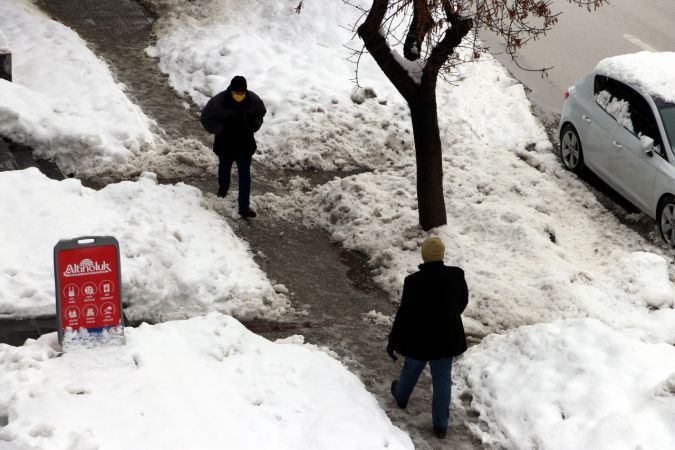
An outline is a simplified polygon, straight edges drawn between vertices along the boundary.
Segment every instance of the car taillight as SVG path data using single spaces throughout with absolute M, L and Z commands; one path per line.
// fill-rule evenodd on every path
M 563 94 L 564 98 L 565 101 L 569 96 L 570 94 L 568 90 L 565 90 Z

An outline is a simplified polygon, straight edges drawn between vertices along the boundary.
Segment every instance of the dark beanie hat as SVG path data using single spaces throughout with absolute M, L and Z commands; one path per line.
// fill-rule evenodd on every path
M 239 76 L 239 75 L 234 77 L 231 81 L 230 86 L 230 90 L 233 91 L 247 91 L 247 83 L 246 79 L 242 76 Z

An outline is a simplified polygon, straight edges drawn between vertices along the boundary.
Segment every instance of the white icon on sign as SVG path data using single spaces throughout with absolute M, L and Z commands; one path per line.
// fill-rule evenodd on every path
M 102 292 L 104 296 L 108 296 L 111 295 L 114 290 L 114 286 L 110 280 L 104 280 L 104 281 L 100 283 L 99 288 L 100 292 Z
M 91 297 L 96 293 L 96 289 L 94 284 L 92 283 L 86 283 L 84 286 L 83 290 L 86 296 Z
M 79 312 L 78 308 L 75 307 L 71 307 L 67 309 L 65 314 L 67 319 L 72 320 L 70 321 L 77 320 L 79 316 Z
M 87 306 L 84 310 L 85 317 L 88 319 L 94 318 L 97 314 L 97 309 L 95 306 L 91 305 L 89 306 Z
M 109 322 L 110 321 L 114 320 L 115 306 L 111 303 L 105 303 L 102 307 L 102 313 L 104 317 L 104 320 Z
M 68 299 L 69 300 L 73 301 L 78 294 L 78 289 L 75 285 L 71 284 L 68 284 L 64 289 L 64 294 Z

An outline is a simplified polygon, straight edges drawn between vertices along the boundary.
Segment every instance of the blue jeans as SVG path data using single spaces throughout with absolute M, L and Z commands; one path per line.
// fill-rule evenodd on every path
M 219 156 L 219 164 L 218 175 L 219 187 L 227 192 L 229 190 L 231 169 L 234 162 L 236 159 L 239 181 L 239 189 L 238 204 L 240 212 L 249 210 L 249 204 L 251 180 L 250 171 L 251 161 L 251 157 L 241 157 L 235 158 L 227 156 Z
M 445 430 L 448 426 L 449 411 L 451 396 L 451 381 L 452 357 L 429 361 L 431 370 L 433 390 L 432 407 L 432 421 L 434 426 Z M 402 404 L 407 404 L 410 396 L 417 382 L 420 375 L 428 361 L 419 361 L 410 357 L 406 357 L 400 374 L 399 383 L 393 394 L 396 400 Z

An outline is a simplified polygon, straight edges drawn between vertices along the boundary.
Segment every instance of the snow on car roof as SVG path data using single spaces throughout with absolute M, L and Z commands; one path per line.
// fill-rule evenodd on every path
M 643 51 L 635 53 L 616 56 L 601 60 L 596 67 L 595 72 L 616 79 L 633 87 L 650 96 L 658 98 L 670 103 L 675 103 L 675 52 L 653 52 Z

